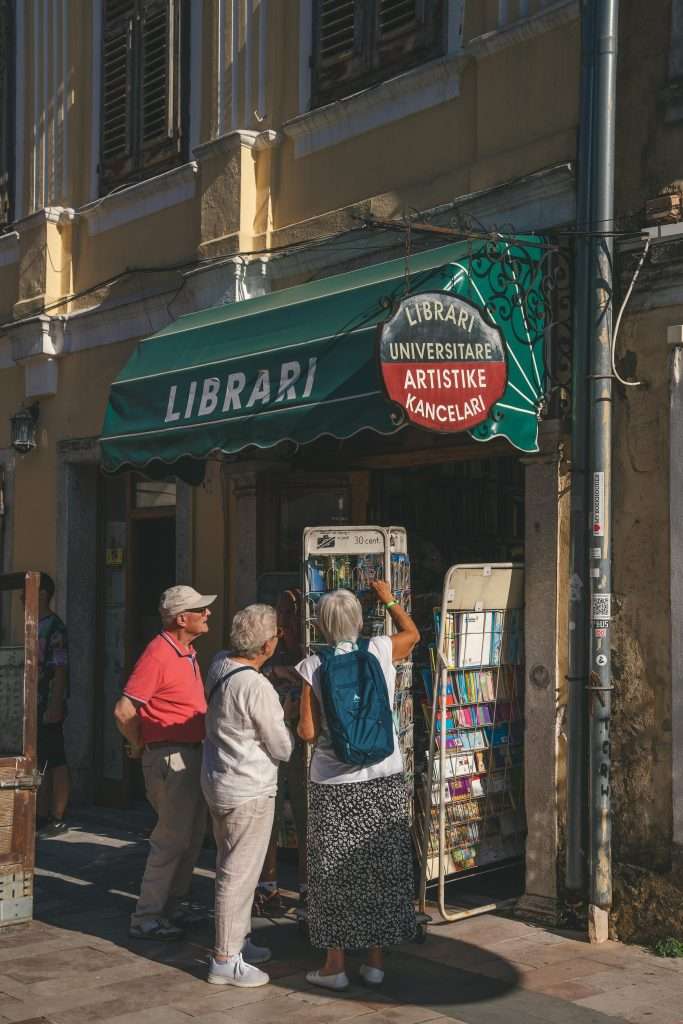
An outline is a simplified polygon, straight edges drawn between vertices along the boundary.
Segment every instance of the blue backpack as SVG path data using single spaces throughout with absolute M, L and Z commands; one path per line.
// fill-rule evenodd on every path
M 321 661 L 320 673 L 322 700 L 331 740 L 336 756 L 341 762 L 358 767 L 366 767 L 379 763 L 394 752 L 394 735 L 392 711 L 389 703 L 387 687 L 379 660 L 369 650 L 369 641 L 359 638 L 357 650 L 344 654 L 335 655 L 333 648 L 323 648 L 318 651 Z

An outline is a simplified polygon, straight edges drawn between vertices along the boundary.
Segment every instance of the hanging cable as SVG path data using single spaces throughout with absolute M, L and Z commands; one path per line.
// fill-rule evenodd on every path
M 629 387 L 642 386 L 643 381 L 629 381 L 622 378 L 617 369 L 615 360 L 616 352 L 616 345 L 622 318 L 649 250 L 651 238 L 648 236 L 645 242 L 644 247 L 625 296 L 620 308 L 614 328 L 612 340 L 611 357 L 612 372 L 615 378 L 624 386 Z

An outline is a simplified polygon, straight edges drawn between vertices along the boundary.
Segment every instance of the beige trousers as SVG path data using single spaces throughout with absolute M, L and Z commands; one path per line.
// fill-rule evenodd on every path
M 200 787 L 200 775 L 202 755 L 201 747 L 168 744 L 145 749 L 142 760 L 147 798 L 159 817 L 150 838 L 150 847 L 135 913 L 131 916 L 131 924 L 138 925 L 143 921 L 169 917 L 175 909 L 178 901 L 188 895 L 193 871 L 203 840 L 206 824 L 206 807 Z
M 251 911 L 254 893 L 262 868 L 269 842 L 273 824 L 275 804 L 275 797 L 260 797 L 243 803 L 227 811 L 211 810 L 217 848 L 215 894 L 215 953 L 219 956 L 233 956 L 240 952 L 251 929 Z

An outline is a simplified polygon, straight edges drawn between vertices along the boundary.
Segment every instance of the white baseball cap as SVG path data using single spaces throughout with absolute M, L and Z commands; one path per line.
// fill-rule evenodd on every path
M 176 585 L 164 591 L 160 598 L 159 611 L 168 615 L 177 615 L 186 611 L 203 609 L 215 601 L 218 595 L 203 595 L 193 588 L 185 585 Z

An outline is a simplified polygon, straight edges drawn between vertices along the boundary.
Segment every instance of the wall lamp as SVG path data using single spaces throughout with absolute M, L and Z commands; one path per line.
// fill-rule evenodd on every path
M 39 404 L 36 402 L 30 406 L 24 406 L 10 418 L 11 430 L 11 445 L 16 451 L 26 454 L 38 446 L 36 438 L 39 413 Z

